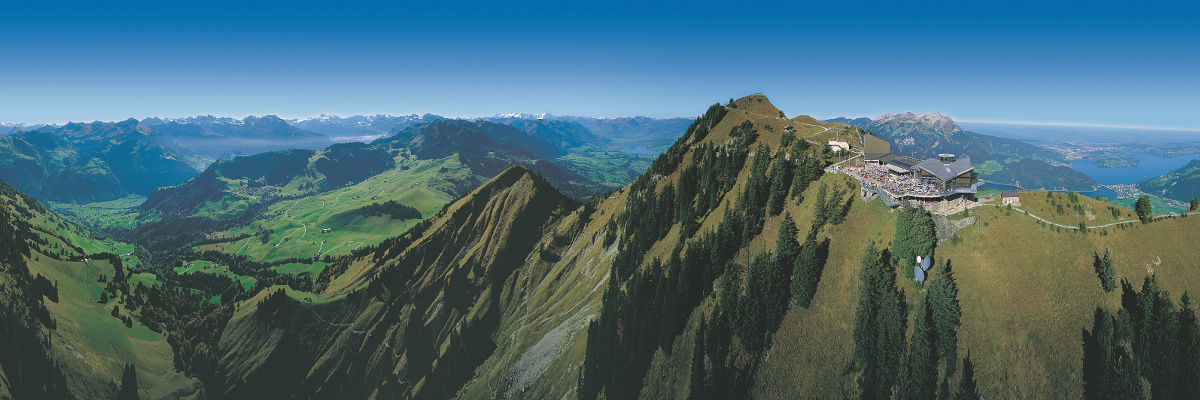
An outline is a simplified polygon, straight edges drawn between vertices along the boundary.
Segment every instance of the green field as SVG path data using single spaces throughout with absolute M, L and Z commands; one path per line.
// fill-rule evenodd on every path
M 236 237 L 247 234 L 251 237 L 229 242 L 197 246 L 196 251 L 214 250 L 236 255 L 242 255 L 259 262 L 272 262 L 292 258 L 335 257 L 345 255 L 362 247 L 377 244 L 387 238 L 401 234 L 422 220 L 394 220 L 386 216 L 365 216 L 356 214 L 355 210 L 373 204 L 393 200 L 417 209 L 424 219 L 436 214 L 443 205 L 454 198 L 448 191 L 449 179 L 466 179 L 469 172 L 458 160 L 456 155 L 438 160 L 396 159 L 400 166 L 353 185 L 298 199 L 279 202 L 270 206 L 260 217 L 240 227 L 217 233 L 216 237 Z M 273 268 L 279 272 L 310 276 L 318 274 L 325 264 L 319 262 L 311 264 L 287 264 Z M 239 278 L 244 286 L 247 280 Z
M 635 155 L 621 152 L 589 150 L 582 152 L 573 153 L 560 157 L 557 161 L 564 163 L 571 169 L 588 179 L 599 184 L 615 188 L 619 188 L 631 182 L 644 172 L 655 158 L 647 155 Z
M 1187 211 L 1187 207 L 1178 207 L 1159 196 L 1152 195 L 1148 195 L 1151 201 L 1152 209 L 1155 214 L 1165 215 L 1173 213 L 1181 214 Z M 1137 199 L 1113 199 L 1107 201 L 1113 204 L 1130 209 L 1133 209 Z
M 70 217 L 75 220 L 97 229 L 115 228 L 120 229 L 130 229 L 136 227 L 137 216 L 136 207 L 142 204 L 146 198 L 141 196 L 133 195 L 124 198 L 110 201 L 80 204 L 47 202 L 48 208 L 62 215 Z
M 223 276 L 227 277 L 241 285 L 243 289 L 247 291 L 254 286 L 257 282 L 256 278 L 237 274 L 229 271 L 227 266 L 218 265 L 206 260 L 195 260 L 184 266 L 174 268 L 174 271 L 179 274 L 202 273 Z
M 54 260 L 39 256 L 39 260 L 30 262 L 30 272 L 44 275 L 58 286 L 59 302 L 46 301 L 46 305 L 59 324 L 52 332 L 52 350 L 59 361 L 73 393 L 82 397 L 103 398 L 111 395 L 109 385 L 120 380 L 122 369 L 126 363 L 137 365 L 139 386 L 147 398 L 194 398 L 199 395 L 200 382 L 175 370 L 173 363 L 174 351 L 162 336 L 135 322 L 132 327 L 127 327 L 118 319 L 111 316 L 112 308 L 122 304 L 115 298 L 104 304 L 96 303 L 105 284 L 96 281 L 101 275 L 111 279 L 114 272 L 113 266 L 107 262 L 92 260 L 86 263 Z M 151 274 L 136 274 L 130 284 L 156 282 Z M 122 305 L 120 313 L 128 315 L 129 311 Z M 138 313 L 133 313 L 134 320 L 138 320 Z

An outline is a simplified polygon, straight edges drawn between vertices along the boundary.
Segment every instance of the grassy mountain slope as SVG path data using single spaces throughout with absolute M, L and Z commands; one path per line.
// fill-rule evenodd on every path
M 3 332 L 9 349 L 0 353 L 0 392 L 19 398 L 57 398 L 61 396 L 80 398 L 111 398 L 115 396 L 125 364 L 136 365 L 142 396 L 153 398 L 190 398 L 203 394 L 198 381 L 174 369 L 172 349 L 164 337 L 136 321 L 127 325 L 111 314 L 116 307 L 123 316 L 138 318 L 127 310 L 129 300 L 100 296 L 109 287 L 119 286 L 129 290 L 133 282 L 147 282 L 144 275 L 129 273 L 130 280 L 117 279 L 117 271 L 127 271 L 108 259 L 91 259 L 85 262 L 77 261 L 91 254 L 118 250 L 112 244 L 90 239 L 86 230 L 50 212 L 32 198 L 0 183 L 0 219 L 5 235 L 3 269 L 0 274 L 6 288 L 0 295 L 5 322 Z M 31 337 L 40 338 L 34 343 L 28 343 Z M 28 318 L 40 318 L 38 325 Z
M 1200 160 L 1194 160 L 1185 165 L 1163 176 L 1151 179 L 1138 183 L 1138 188 L 1145 192 L 1185 202 L 1195 197 L 1200 197 Z
M 619 238 L 626 229 L 620 216 L 630 207 L 631 197 L 641 198 L 671 185 L 681 185 L 679 169 L 661 178 L 653 168 L 640 181 L 653 177 L 657 184 L 643 190 L 633 191 L 628 187 L 568 217 L 557 228 L 557 234 L 543 238 L 542 251 L 531 255 L 519 276 L 526 289 L 512 301 L 520 306 L 505 316 L 497 342 L 499 351 L 481 366 L 475 379 L 459 394 L 470 398 L 499 397 L 574 398 L 588 340 L 592 340 L 587 328 L 588 322 L 596 319 L 606 288 L 613 276 L 613 265 L 622 249 Z M 802 136 L 812 136 L 824 132 L 823 128 L 804 125 L 780 118 L 778 110 L 767 110 L 762 103 L 770 104 L 764 97 L 755 96 L 738 100 L 725 116 L 705 129 L 710 131 L 704 139 L 677 145 L 673 148 L 688 149 L 699 143 L 718 144 L 731 142 L 730 132 L 749 120 L 761 134 L 758 138 L 759 143 L 779 147 L 783 126 L 792 126 Z M 715 229 L 733 197 L 737 195 L 749 172 L 741 171 L 733 188 L 705 218 L 700 218 L 700 232 Z M 682 242 L 677 224 L 642 257 L 645 262 L 669 257 L 676 244 Z M 680 159 L 691 160 L 691 154 L 684 154 Z M 800 210 L 794 210 L 793 215 L 800 215 Z M 669 387 L 657 386 L 669 392 Z M 630 221 L 634 224 L 648 221 Z
M 515 283 L 509 276 L 519 267 L 549 223 L 560 218 L 573 204 L 525 167 L 512 167 L 452 204 L 413 233 L 388 241 L 335 267 L 345 272 L 323 287 L 328 299 L 310 307 L 282 297 L 264 294 L 244 304 L 232 318 L 221 340 L 223 367 L 230 372 L 227 394 L 240 396 L 258 393 L 288 393 L 305 397 L 387 397 L 444 398 L 471 377 L 474 365 L 494 351 L 490 338 L 501 313 L 501 298 Z
M 1185 244 L 1196 219 L 1171 219 L 1144 226 L 1136 224 L 1083 234 L 1047 229 L 1025 214 L 992 207 L 976 208 L 977 225 L 960 232 L 961 244 L 944 243 L 938 250 L 938 259 L 953 262 L 964 314 L 958 354 L 970 353 L 976 362 L 981 391 L 988 397 L 1078 396 L 1081 391 L 1079 329 L 1089 322 L 1094 307 L 1119 304 L 1120 294 L 1103 292 L 1092 268 L 1092 256 L 1108 247 L 1120 255 L 1118 274 L 1136 283 L 1148 273 L 1147 262 L 1163 277 L 1170 275 L 1172 293 L 1200 289 L 1189 262 L 1200 256 Z M 594 340 L 582 325 L 604 290 L 600 288 L 611 277 L 611 266 L 620 250 L 603 244 L 609 218 L 598 216 L 624 209 L 632 193 L 623 191 L 597 204 L 592 222 L 571 240 L 550 247 L 552 256 L 533 258 L 527 265 L 526 311 L 506 318 L 498 342 L 500 350 L 480 367 L 476 379 L 459 394 L 470 397 L 575 397 L 574 377 L 581 375 L 583 342 Z M 731 360 L 745 387 L 743 394 L 761 398 L 794 398 L 798 393 L 851 394 L 858 390 L 853 375 L 842 374 L 853 350 L 851 335 L 857 296 L 859 260 L 866 240 L 889 247 L 895 215 L 880 203 L 852 200 L 844 223 L 824 226 L 817 236 L 830 238 L 825 267 L 811 307 L 788 309 L 763 358 L 755 356 L 735 343 Z M 655 350 L 639 396 L 647 398 L 687 398 L 697 329 L 723 295 L 719 289 L 685 316 L 684 328 L 665 347 Z M 853 194 L 856 184 L 844 176 L 828 175 L 808 187 L 799 204 L 789 201 L 783 210 L 793 216 L 801 233 L 812 226 L 817 188 L 850 186 Z M 732 109 L 706 139 L 723 143 L 732 127 L 751 119 L 758 127 L 760 143 L 778 142 L 766 127 L 783 121 Z M 770 249 L 782 217 L 767 218 L 762 231 L 737 253 L 741 260 Z M 677 224 L 642 257 L 642 269 L 656 259 L 667 260 L 680 238 Z M 1104 221 L 1109 205 L 1081 197 L 1086 213 L 1075 217 L 1094 225 Z M 723 207 L 702 218 L 700 233 L 715 229 L 722 220 Z M 910 302 L 915 302 L 920 289 L 900 275 L 898 282 Z M 743 170 L 729 196 L 742 190 L 750 171 Z M 678 170 L 657 181 L 660 191 L 678 175 Z M 1030 250 L 1027 243 L 1048 243 Z M 721 207 L 731 206 L 728 196 Z

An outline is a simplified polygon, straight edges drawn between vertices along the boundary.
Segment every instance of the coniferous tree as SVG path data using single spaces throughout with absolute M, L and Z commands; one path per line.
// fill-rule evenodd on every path
M 825 224 L 826 220 L 825 221 L 826 216 L 824 212 L 824 206 L 826 203 L 826 198 L 827 190 L 826 185 L 822 184 L 818 189 L 818 190 L 814 204 L 813 221 L 812 225 L 814 230 L 818 230 Z
M 844 203 L 842 200 L 843 193 L 835 186 L 834 190 L 827 203 L 823 207 L 826 217 L 826 221 L 831 225 L 839 225 L 844 220 L 845 212 L 849 210 L 845 206 L 849 205 L 848 203 Z
M 126 364 L 122 376 L 121 386 L 117 396 L 117 400 L 135 400 L 140 399 L 137 382 L 136 369 L 132 364 Z
M 945 361 L 945 369 L 947 377 L 955 372 L 957 356 L 957 330 L 960 324 L 962 312 L 957 299 L 958 290 L 953 275 L 952 261 L 947 260 L 940 270 L 936 270 L 930 280 L 927 296 L 930 300 L 930 307 L 935 328 L 934 339 L 938 358 Z
M 1100 308 L 1095 309 L 1093 321 L 1093 327 L 1090 333 L 1085 330 L 1082 335 L 1084 352 L 1083 365 L 1084 397 L 1090 399 L 1102 398 L 1113 389 L 1110 387 L 1112 378 L 1110 371 L 1112 364 L 1112 353 L 1114 333 L 1113 319 L 1108 312 Z
M 872 243 L 868 247 L 860 263 L 860 280 L 858 304 L 855 315 L 855 324 L 853 332 L 855 342 L 854 361 L 862 375 L 858 380 L 863 398 L 874 398 L 877 391 L 874 387 L 878 382 L 878 372 L 875 367 L 878 355 L 874 350 L 877 339 L 876 322 L 877 316 L 876 311 L 878 299 L 874 292 L 877 270 L 881 268 L 879 261 L 880 253 Z
M 801 249 L 800 245 L 796 238 L 798 231 L 792 218 L 790 213 L 786 213 L 778 230 L 775 251 L 780 268 L 788 274 L 793 274 Z M 796 281 L 796 276 L 792 275 L 792 282 Z
M 1094 267 L 1101 282 L 1102 288 L 1107 292 L 1109 292 L 1116 288 L 1115 275 L 1115 271 L 1113 267 L 1113 261 L 1110 253 L 1107 248 L 1104 255 L 1102 258 L 1097 254 L 1095 256 Z
M 779 215 L 782 210 L 790 187 L 792 183 L 792 170 L 791 161 L 784 160 L 783 156 L 778 157 L 772 170 L 770 182 L 770 190 L 768 202 L 768 210 L 771 216 Z
M 930 306 L 929 295 L 919 302 L 909 353 L 907 370 L 908 374 L 905 390 L 908 399 L 931 399 L 936 397 L 936 386 L 938 374 L 934 340 L 935 329 Z
M 1185 291 L 1181 298 L 1177 319 L 1179 325 L 1178 338 L 1178 362 L 1176 381 L 1176 394 L 1180 395 L 1200 393 L 1200 325 L 1198 325 L 1197 317 L 1192 309 L 1193 305 L 1189 293 Z
M 876 398 L 886 398 L 898 380 L 906 349 L 907 313 L 904 297 L 899 291 L 895 283 L 895 270 L 885 261 L 881 261 L 885 271 L 879 274 L 878 294 L 879 298 L 877 313 L 877 321 L 878 339 L 876 343 L 876 350 L 879 355 L 876 361 L 876 368 L 879 373 L 880 383 L 877 387 Z
M 1143 195 L 1138 198 L 1135 204 L 1135 211 L 1143 224 L 1149 224 L 1152 220 L 1152 206 L 1148 196 Z
M 689 386 L 689 399 L 699 399 L 703 398 L 704 382 L 706 376 L 705 359 L 704 335 L 707 325 L 702 318 L 696 332 L 693 340 L 693 353 Z
M 819 257 L 819 246 L 816 240 L 816 230 L 809 232 L 798 254 L 792 270 L 793 280 L 791 286 L 791 293 L 798 306 L 805 308 L 809 307 L 818 285 L 822 266 Z
M 1196 211 L 1200 211 L 1200 201 L 1197 197 L 1193 197 L 1190 202 L 1189 211 L 1195 212 Z
M 955 400 L 979 400 L 980 396 L 977 390 L 977 383 L 974 376 L 974 369 L 969 352 L 963 360 L 962 377 L 957 392 L 955 396 Z
M 733 327 L 744 347 L 751 351 L 758 351 L 767 344 L 770 336 L 777 328 L 786 310 L 788 297 L 787 274 L 781 268 L 773 255 L 769 253 L 755 258 L 748 271 L 745 286 L 745 294 L 739 297 L 737 302 L 739 313 L 732 316 L 741 320 Z
M 875 249 L 874 244 L 870 244 L 863 257 L 860 279 L 859 303 L 856 312 L 854 333 L 855 343 L 854 360 L 861 372 L 858 378 L 859 385 L 863 398 L 872 399 L 889 398 L 893 387 L 897 381 L 906 350 L 905 335 L 907 320 L 907 311 L 903 297 L 895 283 L 895 272 L 889 262 L 891 255 L 885 250 L 881 252 Z

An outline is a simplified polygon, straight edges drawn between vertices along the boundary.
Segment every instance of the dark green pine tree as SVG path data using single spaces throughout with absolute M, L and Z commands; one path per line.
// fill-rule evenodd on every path
M 677 188 L 676 208 L 675 213 L 677 218 L 681 224 L 681 230 L 684 237 L 689 238 L 698 230 L 699 226 L 694 215 L 696 208 L 694 205 L 697 195 L 698 175 L 696 168 L 688 168 L 681 173 L 680 180 L 680 184 Z
M 1135 204 L 1135 211 L 1143 224 L 1151 223 L 1152 219 L 1152 207 L 1151 202 L 1148 196 L 1143 195 L 1138 198 Z
M 771 151 L 769 146 L 761 145 L 755 152 L 755 158 L 751 167 L 745 188 L 738 203 L 738 209 L 744 213 L 744 222 L 742 236 L 744 245 L 760 233 L 764 222 L 769 184 L 767 173 L 771 159 Z
M 706 374 L 705 361 L 704 335 L 707 324 L 702 318 L 694 336 L 693 354 L 689 386 L 689 399 L 701 399 L 704 391 L 704 382 Z
M 1149 337 L 1147 362 L 1150 373 L 1148 377 L 1153 393 L 1152 397 L 1158 399 L 1168 399 L 1176 397 L 1175 389 L 1176 376 L 1178 372 L 1178 324 L 1175 304 L 1170 298 L 1168 292 L 1161 292 L 1154 300 L 1154 307 L 1153 317 L 1147 320 Z
M 1085 330 L 1082 335 L 1083 339 L 1083 365 L 1084 399 L 1098 399 L 1103 398 L 1112 390 L 1111 383 L 1112 377 L 1110 371 L 1114 371 L 1112 361 L 1112 350 L 1114 346 L 1114 324 L 1111 315 L 1102 308 L 1097 307 L 1094 313 L 1093 326 L 1090 333 Z
M 1190 202 L 1189 211 L 1200 211 L 1200 201 L 1197 197 L 1193 197 Z
M 936 230 L 931 213 L 923 208 L 918 208 L 914 211 L 911 247 L 910 250 L 914 252 L 909 257 L 915 260 L 916 255 L 924 257 L 932 255 L 937 240 L 936 235 Z
M 974 369 L 969 352 L 963 360 L 962 377 L 957 392 L 955 396 L 955 400 L 979 400 L 980 396 L 977 390 L 977 383 L 974 376 Z
M 826 198 L 827 192 L 826 185 L 822 184 L 819 188 L 814 203 L 813 221 L 812 225 L 814 230 L 819 230 L 824 225 L 826 221 L 825 219 L 826 215 L 824 211 L 824 206 L 826 202 Z
M 778 215 L 782 212 L 789 189 L 792 183 L 792 166 L 790 161 L 785 160 L 781 154 L 776 160 L 772 169 L 770 183 L 770 188 L 768 202 L 768 211 L 772 216 Z
M 1110 292 L 1116 288 L 1115 273 L 1113 266 L 1113 261 L 1110 253 L 1107 248 L 1106 251 L 1102 258 L 1098 255 L 1095 256 L 1094 268 L 1101 282 L 1102 287 L 1106 292 Z
M 1192 301 L 1188 292 L 1184 292 L 1180 301 L 1180 308 L 1177 315 L 1177 320 L 1179 325 L 1178 338 L 1178 358 L 1179 362 L 1176 379 L 1176 394 L 1200 394 L 1200 326 L 1194 313 Z
M 138 388 L 136 372 L 136 368 L 131 364 L 126 364 L 122 376 L 121 386 L 116 398 L 119 400 L 135 400 L 140 399 L 138 392 Z
M 798 233 L 793 220 L 789 213 L 785 213 L 784 217 L 778 230 L 775 252 L 780 268 L 788 274 L 793 275 L 791 280 L 793 287 L 796 278 L 794 274 L 795 265 L 799 256 L 801 249 L 796 237 Z
M 881 267 L 879 261 L 880 253 L 871 242 L 865 252 L 860 263 L 860 282 L 858 303 L 855 315 L 854 337 L 855 345 L 853 360 L 860 374 L 858 381 L 863 398 L 875 398 L 874 394 L 878 391 L 875 386 L 879 384 L 878 372 L 875 367 L 878 354 L 874 351 L 877 338 L 876 324 L 878 299 L 875 293 L 875 276 Z
M 877 336 L 876 349 L 878 356 L 876 360 L 876 366 L 880 380 L 874 398 L 882 399 L 890 396 L 891 389 L 898 381 L 902 365 L 906 352 L 907 308 L 903 294 L 899 290 L 896 284 L 895 269 L 885 260 L 880 260 L 881 270 L 876 278 L 879 298 L 877 313 Z
M 892 389 L 897 382 L 906 351 L 906 339 L 907 310 L 903 297 L 895 283 L 895 272 L 889 262 L 891 255 L 886 251 L 877 251 L 873 243 L 868 246 L 862 260 L 858 308 L 856 312 L 854 333 L 855 343 L 854 360 L 861 372 L 858 378 L 859 385 L 863 398 L 870 399 L 890 398 Z
M 848 203 L 842 200 L 843 193 L 835 187 L 834 191 L 828 200 L 828 202 L 824 207 L 827 222 L 831 225 L 838 225 L 843 221 L 846 214 Z
M 745 286 L 745 293 L 737 302 L 740 313 L 733 317 L 742 319 L 733 327 L 744 347 L 753 352 L 763 349 L 769 342 L 770 336 L 777 328 L 786 310 L 788 297 L 787 274 L 780 268 L 774 256 L 769 253 L 755 257 L 748 270 Z
M 914 253 L 911 249 L 910 237 L 912 236 L 913 226 L 914 209 L 906 206 L 903 206 L 898 209 L 894 232 L 894 236 L 891 249 L 894 255 L 902 259 L 896 261 L 903 265 L 916 260 L 904 260 L 908 255 Z
M 935 327 L 930 306 L 928 293 L 921 301 L 918 307 L 908 360 L 908 378 L 905 384 L 905 392 L 908 399 L 931 399 L 936 398 L 936 387 L 938 375 L 935 348 L 933 341 Z
M 791 290 L 792 295 L 797 305 L 803 308 L 809 307 L 818 285 L 821 269 L 818 251 L 820 247 L 816 241 L 816 230 L 808 234 L 793 264 Z
M 960 325 L 962 312 L 957 299 L 958 290 L 953 275 L 952 261 L 948 260 L 941 268 L 935 270 L 929 283 L 928 292 L 929 303 L 935 328 L 934 339 L 937 358 L 945 361 L 945 368 L 946 376 L 952 375 L 955 371 L 957 356 L 957 330 Z

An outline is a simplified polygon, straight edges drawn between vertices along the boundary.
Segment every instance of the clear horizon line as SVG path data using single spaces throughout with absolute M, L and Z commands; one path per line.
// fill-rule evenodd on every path
M 41 125 L 51 125 L 60 126 L 73 123 L 120 122 L 132 118 L 141 122 L 147 119 L 155 118 L 167 120 L 174 119 L 183 119 L 197 117 L 212 116 L 216 118 L 231 118 L 237 120 L 243 120 L 248 117 L 262 117 L 270 115 L 278 117 L 286 121 L 296 121 L 319 118 L 323 116 L 346 118 L 357 116 L 365 116 L 370 117 L 377 116 L 396 117 L 432 115 L 448 119 L 473 120 L 491 118 L 506 114 L 502 112 L 484 116 L 464 116 L 460 115 L 454 116 L 427 112 L 425 113 L 393 114 L 382 113 L 368 114 L 360 113 L 345 115 L 323 113 L 316 116 L 307 116 L 303 117 L 285 116 L 275 113 L 267 113 L 259 115 L 249 114 L 243 117 L 208 114 L 200 114 L 177 117 L 149 116 L 145 117 L 130 117 L 122 119 L 107 120 L 77 121 L 72 120 L 45 122 L 28 122 L 0 121 L 0 125 L 26 126 Z M 683 118 L 697 118 L 684 116 L 665 116 L 655 117 L 642 114 L 622 116 L 596 116 L 565 114 L 541 113 L 533 113 L 521 112 L 521 114 L 544 114 L 548 116 L 605 119 L 630 118 L 672 119 Z
M 962 119 L 955 122 L 972 123 L 980 123 L 1010 125 L 1060 126 L 1069 127 L 1084 127 L 1103 128 L 1126 129 L 1149 130 L 1161 130 L 1170 131 L 1193 132 L 1200 133 L 1200 128 L 1187 128 L 1177 127 L 1155 126 L 1122 125 L 1116 124 L 1095 124 L 1072 122 L 1052 122 L 1030 121 L 980 120 L 972 119 Z

